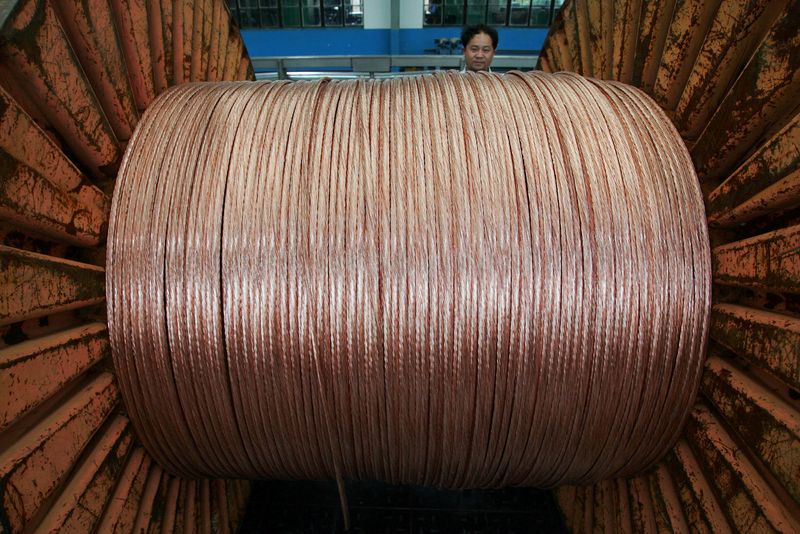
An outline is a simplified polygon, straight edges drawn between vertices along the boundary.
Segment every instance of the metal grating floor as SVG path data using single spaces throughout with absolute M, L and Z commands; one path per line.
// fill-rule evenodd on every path
M 527 488 L 511 488 L 500 490 L 466 490 L 458 491 L 406 486 L 392 486 L 380 483 L 348 481 L 346 486 L 351 519 L 351 533 L 424 533 L 429 534 L 493 532 L 500 533 L 556 533 L 567 532 L 556 504 L 550 491 Z M 243 534 L 274 532 L 305 533 L 309 532 L 330 533 L 345 532 L 335 482 L 305 482 L 255 481 L 244 519 L 239 532 Z

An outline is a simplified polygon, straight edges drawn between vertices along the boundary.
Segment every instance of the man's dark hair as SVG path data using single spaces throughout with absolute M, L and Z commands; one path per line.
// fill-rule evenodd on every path
M 473 37 L 481 33 L 487 34 L 491 39 L 493 47 L 496 51 L 499 39 L 498 33 L 495 29 L 485 24 L 478 24 L 465 27 L 462 31 L 461 36 L 461 41 L 463 46 L 466 47 Z

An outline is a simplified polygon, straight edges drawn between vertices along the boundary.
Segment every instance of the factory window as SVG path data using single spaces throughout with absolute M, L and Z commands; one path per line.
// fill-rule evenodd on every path
M 363 27 L 363 5 L 365 0 L 227 0 L 233 18 L 243 28 L 269 28 L 286 27 L 290 28 L 305 27 L 333 27 L 352 26 Z
M 548 27 L 563 4 L 562 0 L 425 0 L 423 4 L 424 16 L 424 25 L 429 26 L 459 26 L 483 23 L 495 26 L 540 27 Z

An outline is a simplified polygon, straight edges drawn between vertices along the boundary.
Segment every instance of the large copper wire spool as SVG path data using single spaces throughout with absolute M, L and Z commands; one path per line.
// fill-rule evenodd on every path
M 701 195 L 688 153 L 671 124 L 647 95 L 627 86 L 561 74 L 460 75 L 452 73 L 391 81 L 185 85 L 163 94 L 147 111 L 127 149 L 115 190 L 108 244 L 107 277 L 110 338 L 123 398 L 142 443 L 165 468 L 182 475 L 260 478 L 358 478 L 449 487 L 554 486 L 636 474 L 654 463 L 675 443 L 693 402 L 702 367 L 710 304 L 710 253 Z

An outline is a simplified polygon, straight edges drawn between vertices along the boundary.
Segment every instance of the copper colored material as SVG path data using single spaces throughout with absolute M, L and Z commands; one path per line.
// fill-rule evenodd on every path
M 553 486 L 635 474 L 659 460 L 678 438 L 699 383 L 710 305 L 710 254 L 699 187 L 686 150 L 662 112 L 641 92 L 620 84 L 587 80 L 571 74 L 445 74 L 381 81 L 184 84 L 154 100 L 132 138 L 117 183 L 108 240 L 107 291 L 110 341 L 126 408 L 143 444 L 166 470 L 191 476 L 372 479 L 448 487 Z

